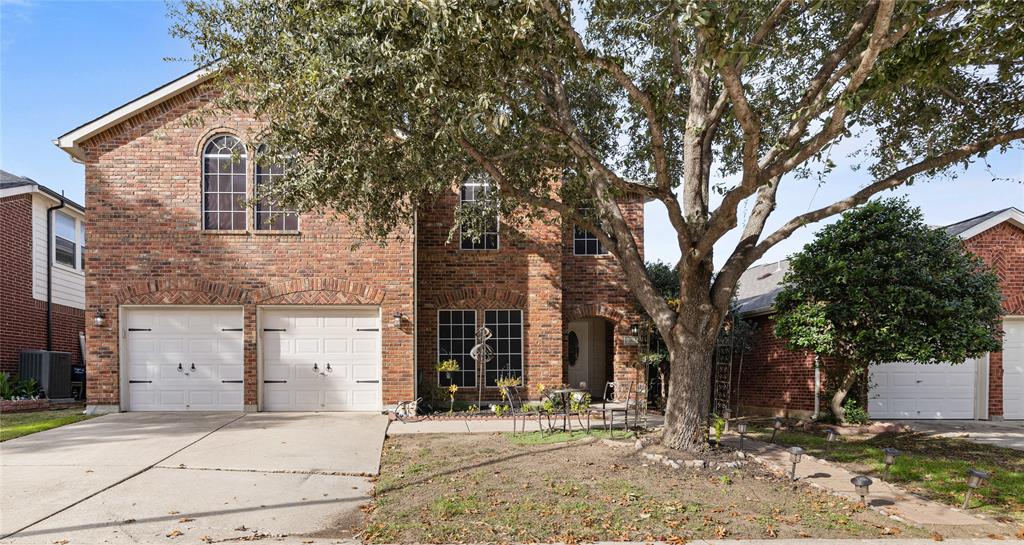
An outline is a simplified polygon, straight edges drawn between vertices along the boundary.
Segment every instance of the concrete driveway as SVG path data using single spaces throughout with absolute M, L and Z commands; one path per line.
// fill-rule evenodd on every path
M 976 443 L 987 444 L 1024 451 L 1024 421 L 986 421 L 964 420 L 910 420 L 898 422 L 906 425 L 919 432 L 934 435 L 963 438 Z
M 191 413 L 120 413 L 0 443 L 0 534 L 4 543 L 135 543 L 168 542 L 171 536 L 192 543 L 202 540 L 251 539 L 266 536 L 347 537 L 344 529 L 359 521 L 359 505 L 366 501 L 372 485 L 368 476 L 377 475 L 387 421 L 386 416 L 362 413 L 263 413 L 259 414 Z

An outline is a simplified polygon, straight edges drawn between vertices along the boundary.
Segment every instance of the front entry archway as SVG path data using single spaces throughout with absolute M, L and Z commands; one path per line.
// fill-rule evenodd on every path
M 610 369 L 613 355 L 612 350 L 612 326 L 607 320 L 597 317 L 589 317 L 571 321 L 568 328 L 568 364 L 567 377 L 569 385 L 588 390 L 595 399 L 603 396 L 605 384 L 611 377 Z

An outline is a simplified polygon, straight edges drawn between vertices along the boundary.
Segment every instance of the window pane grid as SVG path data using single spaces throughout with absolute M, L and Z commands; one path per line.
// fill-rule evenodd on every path
M 522 312 L 518 310 L 487 310 L 485 314 L 485 326 L 493 333 L 488 342 L 494 353 L 494 358 L 485 365 L 485 386 L 496 387 L 498 378 L 517 377 L 522 381 L 523 373 L 522 330 Z
M 470 356 L 470 352 L 475 343 L 476 312 L 472 310 L 441 310 L 438 314 L 438 362 L 449 359 L 455 359 L 459 365 L 459 370 L 452 372 L 450 380 L 445 373 L 438 372 L 438 383 L 442 386 L 454 384 L 460 387 L 476 387 L 476 373 L 475 362 Z
M 608 252 L 599 239 L 593 233 L 574 225 L 574 255 L 606 255 Z
M 246 190 L 246 155 L 245 148 L 237 138 L 229 135 L 221 135 L 212 139 L 204 149 L 203 164 L 203 224 L 205 229 L 218 230 L 246 230 L 246 214 L 245 210 Z
M 462 235 L 460 248 L 466 250 L 497 250 L 499 243 L 498 237 L 499 221 L 496 212 L 492 224 L 475 240 L 471 237 Z M 483 199 L 489 193 L 491 186 L 489 181 L 485 179 L 475 178 L 463 182 L 460 191 L 460 199 L 462 204 L 473 203 Z
M 255 211 L 255 228 L 259 230 L 298 230 L 298 215 L 296 211 L 282 207 L 277 203 L 265 197 L 260 197 L 257 203 Z M 262 165 L 257 161 L 255 175 L 256 195 L 262 195 L 264 188 L 268 188 L 283 177 L 284 173 L 283 168 L 278 165 Z

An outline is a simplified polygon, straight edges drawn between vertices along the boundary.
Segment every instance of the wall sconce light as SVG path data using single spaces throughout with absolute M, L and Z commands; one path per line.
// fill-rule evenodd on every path
M 866 498 L 869 492 L 869 488 L 873 481 L 868 477 L 863 475 L 859 475 L 852 478 L 851 482 L 855 487 L 856 493 L 861 499 L 861 504 L 866 507 L 867 505 Z
M 635 322 L 633 322 L 630 326 L 630 334 L 635 337 L 639 335 L 639 324 Z
M 396 328 L 400 328 L 402 324 L 403 317 L 403 313 L 397 312 L 393 314 L 393 326 Z
M 105 317 L 101 308 L 97 308 L 95 312 L 93 321 L 96 327 L 102 327 L 105 322 Z
M 969 509 L 969 502 L 973 491 L 986 483 L 991 477 L 989 473 L 976 469 L 968 469 L 968 479 L 967 483 L 968 487 L 962 507 L 964 510 Z

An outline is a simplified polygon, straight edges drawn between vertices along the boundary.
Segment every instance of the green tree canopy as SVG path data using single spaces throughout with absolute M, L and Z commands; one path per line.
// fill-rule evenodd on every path
M 626 284 L 665 339 L 673 367 L 664 438 L 671 447 L 692 448 L 704 444 L 711 350 L 743 270 L 802 226 L 844 212 L 880 192 L 920 177 L 956 173 L 952 167 L 1024 139 L 1024 3 L 1017 0 L 660 0 L 472 0 L 455 2 L 418 0 L 184 0 L 173 31 L 193 43 L 197 65 L 215 65 L 220 93 L 215 106 L 251 112 L 268 124 L 264 139 L 287 173 L 271 197 L 302 209 L 332 208 L 354 218 L 370 238 L 385 239 L 419 209 L 466 177 L 488 175 L 496 190 L 473 210 L 460 210 L 455 217 L 472 229 L 496 209 L 507 224 L 554 213 L 591 231 L 622 265 Z M 669 305 L 647 276 L 640 245 L 618 204 L 624 195 L 638 195 L 665 208 L 681 257 L 673 269 L 679 277 L 680 305 Z M 846 198 L 785 220 L 767 231 L 781 183 L 799 184 L 830 172 L 840 141 L 857 136 L 863 141 L 854 158 L 872 179 Z M 739 241 L 732 249 L 715 246 L 733 229 L 740 229 Z M 725 252 L 724 266 L 714 271 L 712 251 Z
M 944 362 L 957 363 L 1000 348 L 998 328 L 1002 309 L 998 279 L 978 256 L 968 251 L 959 237 L 924 224 L 920 210 L 901 199 L 875 200 L 843 214 L 839 221 L 822 229 L 811 243 L 793 257 L 776 302 L 777 313 L 775 331 L 793 349 L 807 350 L 840 360 L 854 376 L 868 365 L 901 361 L 929 364 Z

